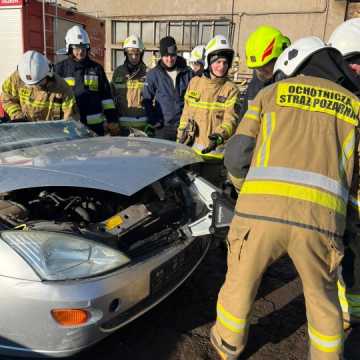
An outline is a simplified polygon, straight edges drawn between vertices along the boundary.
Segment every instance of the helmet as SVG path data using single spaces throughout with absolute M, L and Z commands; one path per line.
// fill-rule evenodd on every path
M 252 33 L 251 33 L 246 42 L 245 52 L 246 54 L 246 63 L 248 68 L 256 68 L 264 66 L 272 60 L 278 58 L 285 48 L 287 48 L 290 44 L 290 40 L 286 37 L 277 29 L 273 27 L 264 25 L 259 27 Z
M 360 18 L 355 18 L 344 22 L 336 28 L 329 38 L 328 43 L 331 46 L 337 49 L 341 52 L 343 56 L 347 56 L 352 55 L 355 53 L 360 53 Z
M 209 60 L 210 56 L 216 55 L 219 54 L 223 55 L 227 57 L 229 61 L 229 69 L 231 66 L 234 55 L 234 51 L 226 37 L 222 35 L 217 35 L 209 41 L 205 48 L 205 67 L 207 68 L 209 65 Z
M 50 68 L 49 63 L 45 56 L 35 51 L 31 50 L 24 53 L 18 65 L 18 72 L 21 79 L 25 84 L 30 85 L 34 85 L 38 83 L 42 80 L 47 76 L 50 75 Z
M 194 48 L 191 52 L 190 58 L 189 61 L 193 63 L 200 63 L 204 65 L 205 61 L 204 60 L 205 46 L 203 45 L 199 45 L 195 47 Z
M 281 71 L 286 77 L 294 76 L 299 68 L 309 57 L 317 52 L 322 49 L 331 47 L 325 45 L 325 44 L 320 38 L 313 36 L 308 36 L 300 39 L 296 41 L 285 50 L 283 52 L 278 58 L 275 64 L 273 72 L 274 74 Z
M 123 46 L 124 50 L 133 48 L 134 49 L 139 49 L 142 53 L 144 50 L 144 46 L 143 41 L 137 36 L 135 35 L 131 35 L 125 39 L 124 42 Z
M 84 28 L 78 25 L 75 25 L 68 30 L 65 37 L 66 49 L 69 55 L 70 51 L 70 46 L 73 45 L 82 45 L 87 48 L 89 49 L 90 47 L 90 40 L 88 34 L 84 29 Z

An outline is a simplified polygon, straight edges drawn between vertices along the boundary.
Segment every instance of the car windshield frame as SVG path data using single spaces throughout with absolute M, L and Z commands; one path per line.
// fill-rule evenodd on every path
M 55 121 L 23 122 L 21 123 L 4 123 L 0 124 L 0 136 L 1 140 L 0 147 L 0 152 L 4 152 L 46 144 L 62 142 L 81 139 L 96 137 L 97 135 L 80 122 L 75 120 L 57 120 Z

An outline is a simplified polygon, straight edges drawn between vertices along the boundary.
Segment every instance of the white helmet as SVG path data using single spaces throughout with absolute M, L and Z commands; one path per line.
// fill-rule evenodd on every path
M 86 47 L 86 48 L 90 48 L 90 40 L 88 34 L 84 29 L 84 28 L 78 25 L 75 25 L 68 30 L 65 37 L 66 49 L 69 54 L 70 50 L 70 46 L 73 45 L 82 45 Z
M 42 80 L 47 76 L 51 74 L 50 69 L 49 63 L 45 56 L 41 54 L 36 51 L 30 50 L 23 54 L 23 56 L 18 66 L 18 72 L 21 79 L 24 83 L 28 85 L 32 85 L 36 84 Z
M 273 73 L 281 72 L 287 77 L 293 76 L 298 69 L 310 56 L 314 54 L 320 50 L 328 47 L 320 38 L 313 36 L 308 36 L 310 37 L 305 37 L 298 40 L 284 50 L 275 63 Z
M 204 56 L 205 54 L 205 46 L 203 45 L 199 45 L 195 47 L 194 48 L 191 52 L 189 61 L 192 63 L 199 63 L 203 65 L 205 64 Z
M 360 18 L 355 18 L 344 22 L 336 28 L 329 38 L 328 44 L 333 47 L 337 49 L 341 52 L 343 56 L 347 56 L 351 55 L 355 53 L 360 53 Z
M 228 40 L 225 36 L 221 35 L 217 35 L 209 41 L 205 48 L 205 67 L 207 68 L 209 64 L 209 57 L 218 54 L 224 55 L 228 58 L 229 62 L 229 69 L 231 66 L 234 55 L 234 51 L 231 46 Z
M 143 41 L 137 36 L 135 35 L 131 35 L 125 39 L 124 42 L 123 46 L 124 50 L 127 49 L 139 49 L 142 53 L 144 50 L 144 46 Z

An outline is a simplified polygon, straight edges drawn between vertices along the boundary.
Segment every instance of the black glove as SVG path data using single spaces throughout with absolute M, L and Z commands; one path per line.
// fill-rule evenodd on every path
M 155 127 L 153 125 L 149 124 L 148 124 L 144 127 L 144 131 L 148 137 L 154 137 L 155 135 Z
M 216 149 L 217 146 L 222 144 L 224 143 L 224 139 L 223 138 L 220 134 L 214 133 L 208 136 L 210 143 L 208 147 L 202 150 L 201 154 L 206 154 Z

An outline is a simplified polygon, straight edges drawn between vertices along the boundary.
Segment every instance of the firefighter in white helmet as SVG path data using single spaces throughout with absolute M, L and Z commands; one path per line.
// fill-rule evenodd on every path
M 247 341 L 252 308 L 262 276 L 269 265 L 287 253 L 292 260 L 301 278 L 305 296 L 310 350 L 309 360 L 342 360 L 343 331 L 341 310 L 337 293 L 337 270 L 343 255 L 343 237 L 346 221 L 348 195 L 353 179 L 360 177 L 355 165 L 359 160 L 359 138 L 357 134 L 360 102 L 353 92 L 336 83 L 340 78 L 353 91 L 357 87 L 353 77 L 337 50 L 326 46 L 320 38 L 306 37 L 295 42 L 281 53 L 274 66 L 276 79 L 283 79 L 261 90 L 252 102 L 238 127 L 235 135 L 228 141 L 225 154 L 225 167 L 237 181 L 240 191 L 228 237 L 228 263 L 226 279 L 220 291 L 217 302 L 217 321 L 211 332 L 211 342 L 224 360 L 237 359 L 244 349 Z
M 106 127 L 111 135 L 119 135 L 119 129 L 114 102 L 112 98 L 110 86 L 109 82 L 101 65 L 90 59 L 89 55 L 90 49 L 90 40 L 86 31 L 80 25 L 75 25 L 66 32 L 65 40 L 68 58 L 60 62 L 55 65 L 55 71 L 58 75 L 62 76 L 74 92 L 80 113 L 80 120 L 99 135 L 104 135 Z
M 228 79 L 227 75 L 232 63 L 234 55 L 234 51 L 226 38 L 221 35 L 217 35 L 207 43 L 205 57 L 206 67 L 203 76 L 200 77 L 196 76 L 191 79 L 185 95 L 185 104 L 178 129 L 177 136 L 177 141 L 191 146 L 206 162 L 202 165 L 201 174 L 210 181 L 219 187 L 226 178 L 226 174 L 223 164 L 223 156 L 225 143 L 234 133 L 238 124 L 238 114 L 237 107 L 238 103 L 239 91 L 235 84 Z
M 351 69 L 360 75 L 360 46 L 359 42 L 360 36 L 360 18 L 356 18 L 345 21 L 337 27 L 331 35 L 328 42 L 330 46 L 334 47 L 340 51 L 344 57 L 344 59 L 348 62 Z
M 147 69 L 143 61 L 144 49 L 144 45 L 141 39 L 138 36 L 132 35 L 125 39 L 123 46 L 125 57 L 124 63 L 115 69 L 111 83 L 114 98 L 119 117 L 119 122 L 123 133 L 126 134 L 128 128 L 135 128 L 143 130 L 147 124 L 147 119 L 144 108 L 142 104 L 142 93 Z
M 338 284 L 340 303 L 343 311 L 344 329 L 348 328 L 351 324 L 360 323 L 360 239 L 359 232 L 360 220 L 359 222 L 360 206 L 359 202 L 360 196 L 357 194 L 358 184 L 354 183 L 351 189 L 348 211 L 348 225 L 346 235 L 344 238 L 345 242 L 345 254 L 342 263 L 342 269 Z M 339 50 L 352 71 L 360 76 L 360 18 L 355 18 L 344 22 L 335 29 L 328 41 L 329 45 Z M 358 80 L 360 86 L 360 78 Z
M 193 71 L 194 76 L 200 76 L 203 74 L 205 63 L 205 46 L 203 45 L 197 45 L 191 52 L 189 62 L 191 67 Z
M 72 92 L 63 79 L 52 72 L 48 61 L 45 56 L 35 51 L 31 50 L 23 54 L 16 71 L 10 77 L 6 79 L 2 85 L 2 91 L 1 98 L 3 107 L 11 121 L 16 121 L 20 122 L 29 121 L 38 121 L 68 119 L 76 116 L 76 102 Z

